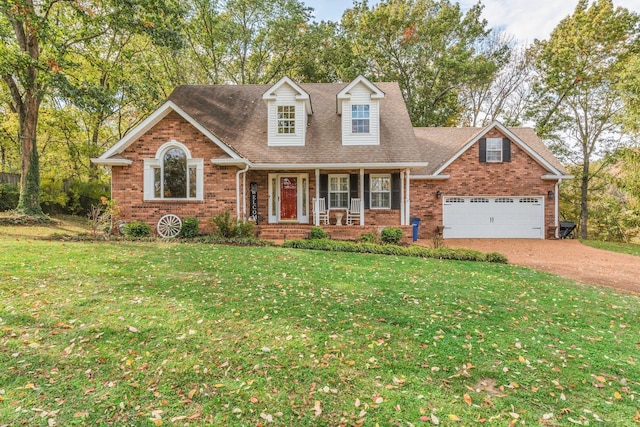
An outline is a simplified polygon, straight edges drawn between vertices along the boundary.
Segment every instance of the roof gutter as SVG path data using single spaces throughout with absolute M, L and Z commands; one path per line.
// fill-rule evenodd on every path
M 413 180 L 446 180 L 450 178 L 450 175 L 411 175 L 410 179 Z
M 549 174 L 541 176 L 542 181 L 543 180 L 558 180 L 560 181 L 568 179 L 572 179 L 575 177 L 572 175 L 562 175 Z
M 107 158 L 106 159 L 100 158 L 91 158 L 90 161 L 95 164 L 97 165 L 112 166 L 128 166 L 132 164 L 133 162 L 132 160 L 120 158 L 111 159 Z
M 276 169 L 297 170 L 320 169 L 358 169 L 362 168 L 369 169 L 387 169 L 410 168 L 423 168 L 428 166 L 427 162 L 386 163 L 322 163 L 300 164 L 256 164 L 244 159 L 211 159 L 211 163 L 222 166 L 236 166 L 241 167 L 247 165 L 254 170 L 271 170 Z

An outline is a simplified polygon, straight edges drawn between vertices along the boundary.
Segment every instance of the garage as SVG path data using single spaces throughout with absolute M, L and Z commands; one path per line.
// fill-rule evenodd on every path
M 544 198 L 527 196 L 499 197 L 459 197 L 452 196 L 443 198 L 443 238 L 527 238 L 544 239 Z

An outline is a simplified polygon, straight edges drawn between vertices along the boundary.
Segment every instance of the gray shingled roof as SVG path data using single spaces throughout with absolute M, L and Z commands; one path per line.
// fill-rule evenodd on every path
M 423 144 L 426 148 L 426 155 L 430 165 L 425 169 L 413 172 L 414 174 L 431 175 L 452 157 L 470 141 L 476 137 L 485 129 L 481 128 L 467 127 L 462 128 L 446 127 L 425 127 L 421 128 L 413 128 L 416 136 Z M 524 127 L 506 127 L 511 132 L 541 157 L 561 173 L 566 175 L 567 173 L 564 167 L 551 152 L 548 148 L 538 136 L 532 128 Z
M 267 107 L 261 96 L 272 87 L 268 85 L 228 85 L 178 86 L 168 98 L 200 124 L 239 154 L 255 164 L 300 164 L 428 162 L 424 146 L 415 136 L 398 83 L 374 83 L 386 96 L 380 102 L 380 144 L 376 146 L 343 146 L 341 140 L 341 121 L 336 112 L 336 96 L 347 84 L 318 84 L 299 84 L 310 96 L 314 115 L 309 116 L 305 146 L 287 147 L 269 147 L 267 139 Z

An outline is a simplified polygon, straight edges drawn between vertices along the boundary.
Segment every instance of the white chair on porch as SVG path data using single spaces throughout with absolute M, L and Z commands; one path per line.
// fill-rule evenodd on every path
M 326 208 L 326 202 L 325 198 L 313 198 L 312 201 L 313 205 L 313 209 L 314 223 L 317 214 L 317 220 L 319 224 L 325 224 L 325 225 L 329 224 L 329 212 Z
M 358 221 L 359 226 L 360 225 L 361 215 L 360 217 L 361 211 L 361 198 L 351 198 L 350 205 L 350 209 L 347 211 L 346 220 L 347 225 L 354 225 L 354 220 Z

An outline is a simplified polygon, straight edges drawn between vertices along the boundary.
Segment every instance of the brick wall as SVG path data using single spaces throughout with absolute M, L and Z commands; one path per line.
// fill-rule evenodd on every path
M 200 219 L 200 228 L 206 231 L 208 227 L 207 220 L 216 214 L 229 210 L 235 217 L 236 211 L 236 199 L 235 182 L 237 167 L 215 167 L 209 159 L 227 156 L 224 152 L 189 123 L 176 113 L 172 112 L 125 150 L 123 157 L 133 160 L 132 166 L 112 166 L 112 196 L 121 208 L 121 219 L 127 222 L 137 220 L 147 222 L 154 231 L 159 218 L 168 213 L 173 213 L 183 218 L 187 216 L 196 217 Z M 179 200 L 175 201 L 144 201 L 143 162 L 145 158 L 154 158 L 159 147 L 172 139 L 182 143 L 188 147 L 193 158 L 204 158 L 204 201 Z
M 437 227 L 442 226 L 442 197 L 438 199 L 435 194 L 438 189 L 445 196 L 545 196 L 545 224 L 546 238 L 554 238 L 555 229 L 554 208 L 554 201 L 547 198 L 547 192 L 555 190 L 555 181 L 542 181 L 541 176 L 549 173 L 516 144 L 511 143 L 511 162 L 497 163 L 479 162 L 479 150 L 477 142 L 465 152 L 441 173 L 451 177 L 446 180 L 411 180 L 411 215 L 422 219 L 419 232 L 420 238 L 428 238 L 434 235 Z M 493 129 L 484 137 L 504 137 L 499 131 Z

